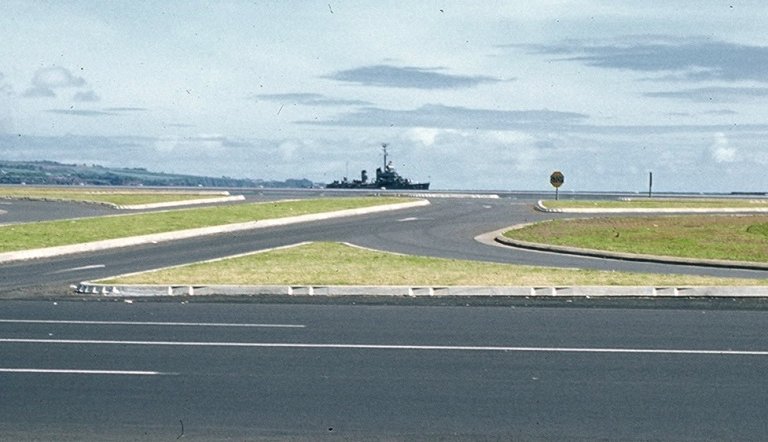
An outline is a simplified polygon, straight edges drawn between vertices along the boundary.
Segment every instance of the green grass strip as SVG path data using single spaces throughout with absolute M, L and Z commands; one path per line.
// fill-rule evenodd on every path
M 758 262 L 768 262 L 768 216 L 706 216 L 645 217 L 609 218 L 573 220 L 559 220 L 535 224 L 521 229 L 504 232 L 505 237 L 532 242 L 622 252 L 692 258 Z
M 644 209 L 713 209 L 732 208 L 736 209 L 753 208 L 768 208 L 768 199 L 740 199 L 718 198 L 686 198 L 674 199 L 652 198 L 635 198 L 627 200 L 551 200 L 543 201 L 544 207 L 555 209 L 567 209 L 572 208 L 576 209 L 587 208 L 616 209 L 633 209 L 637 208 Z
M 223 192 L 172 191 L 158 190 L 143 190 L 125 189 L 101 190 L 74 188 L 70 189 L 62 188 L 27 187 L 0 187 L 0 198 L 9 198 L 71 201 L 112 204 L 121 206 L 192 200 L 222 196 Z
M 402 255 L 360 249 L 336 243 L 313 243 L 306 245 L 211 262 L 202 263 L 98 281 L 105 284 L 222 285 L 399 285 L 426 286 L 457 285 L 482 286 L 541 286 L 608 285 L 614 286 L 645 285 L 677 286 L 682 285 L 763 285 L 766 280 L 716 278 L 681 275 L 660 275 L 590 270 L 577 270 L 524 266 Z
M 362 198 L 335 198 L 313 199 L 285 202 L 275 202 L 232 205 L 125 215 L 6 225 L 0 227 L 0 252 L 4 252 L 73 244 L 102 240 L 228 224 L 270 219 L 404 202 L 409 200 L 401 198 L 374 197 Z

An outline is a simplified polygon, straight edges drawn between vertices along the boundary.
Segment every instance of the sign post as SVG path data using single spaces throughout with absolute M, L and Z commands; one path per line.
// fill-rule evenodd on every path
M 551 174 L 550 178 L 550 182 L 553 187 L 555 187 L 556 191 L 556 200 L 560 199 L 559 198 L 559 187 L 561 187 L 564 183 L 564 177 L 563 173 L 559 171 L 556 171 Z
M 651 198 L 652 198 L 653 179 L 653 172 L 649 172 L 649 188 L 648 197 Z

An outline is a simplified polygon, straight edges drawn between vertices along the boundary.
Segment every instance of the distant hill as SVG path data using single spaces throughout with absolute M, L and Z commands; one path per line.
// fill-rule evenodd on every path
M 290 179 L 283 181 L 279 181 L 255 179 L 243 179 L 224 177 L 209 177 L 151 172 L 143 168 L 109 168 L 96 165 L 85 165 L 65 164 L 49 161 L 0 161 L 0 184 L 16 184 L 39 185 L 43 184 L 60 185 L 91 185 L 136 186 L 215 187 L 254 187 L 277 188 L 310 188 L 314 186 L 313 182 L 306 179 Z

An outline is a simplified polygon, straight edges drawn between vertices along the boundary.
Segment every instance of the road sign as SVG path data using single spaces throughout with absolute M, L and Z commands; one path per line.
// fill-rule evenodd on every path
M 559 171 L 554 171 L 550 177 L 550 181 L 551 185 L 557 189 L 558 188 L 564 184 L 564 177 L 563 173 Z

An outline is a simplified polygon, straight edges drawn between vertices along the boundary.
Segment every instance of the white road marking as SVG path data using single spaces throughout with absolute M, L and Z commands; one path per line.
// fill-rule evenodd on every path
M 419 218 L 413 217 L 408 217 L 406 218 L 399 219 L 396 221 L 401 222 L 406 222 L 415 221 L 419 220 Z
M 92 370 L 70 369 L 45 369 L 23 368 L 0 368 L 0 373 L 20 373 L 43 374 L 69 374 L 92 375 L 112 375 L 135 376 L 174 376 L 179 374 L 177 373 L 168 373 L 152 371 L 134 371 L 112 370 Z
M 146 322 L 124 321 L 94 321 L 72 320 L 30 320 L 8 319 L 0 319 L 0 323 L 38 324 L 54 324 L 77 325 L 110 325 L 133 326 L 177 326 L 200 327 L 213 327 L 274 328 L 305 328 L 305 325 L 295 324 L 259 324 L 237 323 L 206 323 L 184 322 Z
M 63 273 L 80 271 L 87 270 L 97 269 L 106 267 L 106 265 L 102 264 L 97 264 L 93 265 L 90 265 L 78 267 L 59 270 L 53 272 L 50 274 L 58 274 Z
M 214 347 L 265 348 L 335 349 L 392 350 L 462 351 L 507 352 L 558 353 L 626 354 L 692 355 L 762 356 L 768 356 L 768 351 L 756 350 L 714 350 L 680 349 L 584 348 L 572 347 L 527 347 L 505 346 L 462 346 L 362 344 L 302 343 L 269 343 L 247 342 L 216 342 L 160 341 L 96 340 L 69 340 L 0 338 L 0 343 L 60 344 L 65 345 L 113 345 L 136 346 Z

